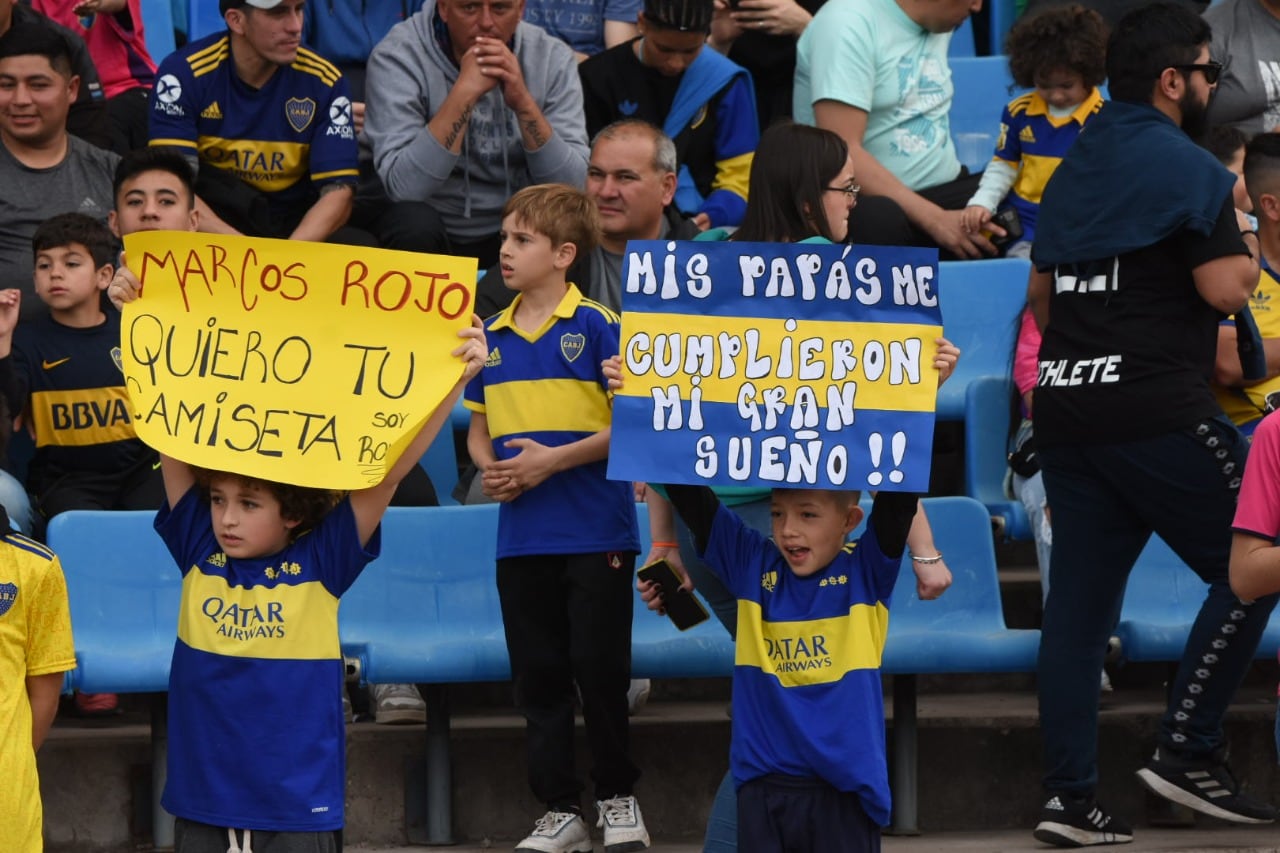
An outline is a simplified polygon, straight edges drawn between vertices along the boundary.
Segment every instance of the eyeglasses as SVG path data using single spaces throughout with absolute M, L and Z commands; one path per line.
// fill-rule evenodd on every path
M 1192 72 L 1198 70 L 1203 72 L 1206 82 L 1210 85 L 1215 85 L 1219 79 L 1224 67 L 1222 63 L 1215 61 L 1204 63 L 1182 64 L 1170 66 L 1181 71 Z
M 856 202 L 861 189 L 859 184 L 852 182 L 844 186 L 831 186 L 825 187 L 825 191 L 839 192 L 844 194 L 849 201 Z

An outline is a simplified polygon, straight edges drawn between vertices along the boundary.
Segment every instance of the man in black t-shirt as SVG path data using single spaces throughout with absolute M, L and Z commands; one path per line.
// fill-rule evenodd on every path
M 1118 24 L 1108 50 L 1109 102 L 1071 150 L 1043 192 L 1029 300 L 1044 328 L 1034 406 L 1036 436 L 1054 533 L 1039 663 L 1040 710 L 1045 752 L 1045 800 L 1035 838 L 1062 847 L 1131 841 L 1132 829 L 1096 803 L 1098 676 L 1131 569 L 1151 534 L 1158 533 L 1211 587 L 1190 635 L 1160 728 L 1157 750 L 1138 776 L 1157 795 L 1219 818 L 1244 824 L 1273 821 L 1275 809 L 1244 794 L 1226 767 L 1222 718 L 1254 654 L 1276 598 L 1243 604 L 1227 585 L 1231 524 L 1247 446 L 1219 407 L 1209 386 L 1219 320 L 1245 305 L 1258 279 L 1258 239 L 1232 205 L 1233 176 L 1187 136 L 1202 120 L 1221 67 L 1209 62 L 1209 26 L 1174 3 L 1157 3 L 1129 13 Z

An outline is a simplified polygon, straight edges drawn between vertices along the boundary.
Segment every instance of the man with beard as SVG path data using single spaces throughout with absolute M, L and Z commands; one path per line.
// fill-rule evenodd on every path
M 1124 15 L 1112 36 L 1107 62 L 1111 97 L 1049 182 L 1042 198 L 1029 299 L 1044 330 L 1035 400 L 1036 437 L 1054 529 L 1049 596 L 1045 606 L 1038 678 L 1046 792 L 1036 839 L 1065 847 L 1131 842 L 1132 829 L 1096 802 L 1098 673 L 1131 568 L 1153 531 L 1210 585 L 1171 689 L 1154 754 L 1137 775 L 1156 794 L 1215 817 L 1239 823 L 1270 823 L 1276 810 L 1244 794 L 1227 768 L 1222 718 L 1252 659 L 1276 596 L 1243 603 L 1227 585 L 1231 529 L 1246 445 L 1217 404 L 1208 383 L 1221 318 L 1244 307 L 1258 279 L 1258 237 L 1232 203 L 1234 176 L 1191 140 L 1201 127 L 1221 66 L 1209 60 L 1210 27 L 1193 13 L 1171 3 L 1157 3 Z

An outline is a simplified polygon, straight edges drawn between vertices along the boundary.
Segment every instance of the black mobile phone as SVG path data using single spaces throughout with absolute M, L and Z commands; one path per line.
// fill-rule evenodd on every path
M 991 232 L 984 231 L 984 236 L 988 237 L 995 246 L 1002 247 L 1011 244 L 1021 238 L 1023 234 L 1023 230 L 1019 215 L 1016 209 L 1012 207 L 1006 207 L 992 216 L 991 223 L 999 226 L 1006 231 L 1006 235 L 1002 237 L 995 235 Z
M 641 580 L 655 582 L 661 586 L 663 595 L 663 604 L 666 614 L 680 631 L 684 631 L 708 619 L 710 614 L 695 593 L 686 590 L 681 587 L 681 580 L 666 560 L 658 560 L 639 569 L 636 574 Z

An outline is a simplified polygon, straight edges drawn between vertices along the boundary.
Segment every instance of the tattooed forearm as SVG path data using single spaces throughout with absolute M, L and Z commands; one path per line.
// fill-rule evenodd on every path
M 536 150 L 542 147 L 547 141 L 547 137 L 543 133 L 540 126 L 541 122 L 540 117 L 535 117 L 522 120 L 522 127 L 526 141 L 531 144 L 527 146 L 531 150 Z
M 452 124 L 443 141 L 443 144 L 446 149 L 452 150 L 457 140 L 459 135 L 467 126 L 473 110 L 474 104 L 467 106 L 459 117 Z
M 322 196 L 327 195 L 332 192 L 339 191 L 344 191 L 354 193 L 355 185 L 351 183 L 330 183 L 320 187 L 319 194 Z

